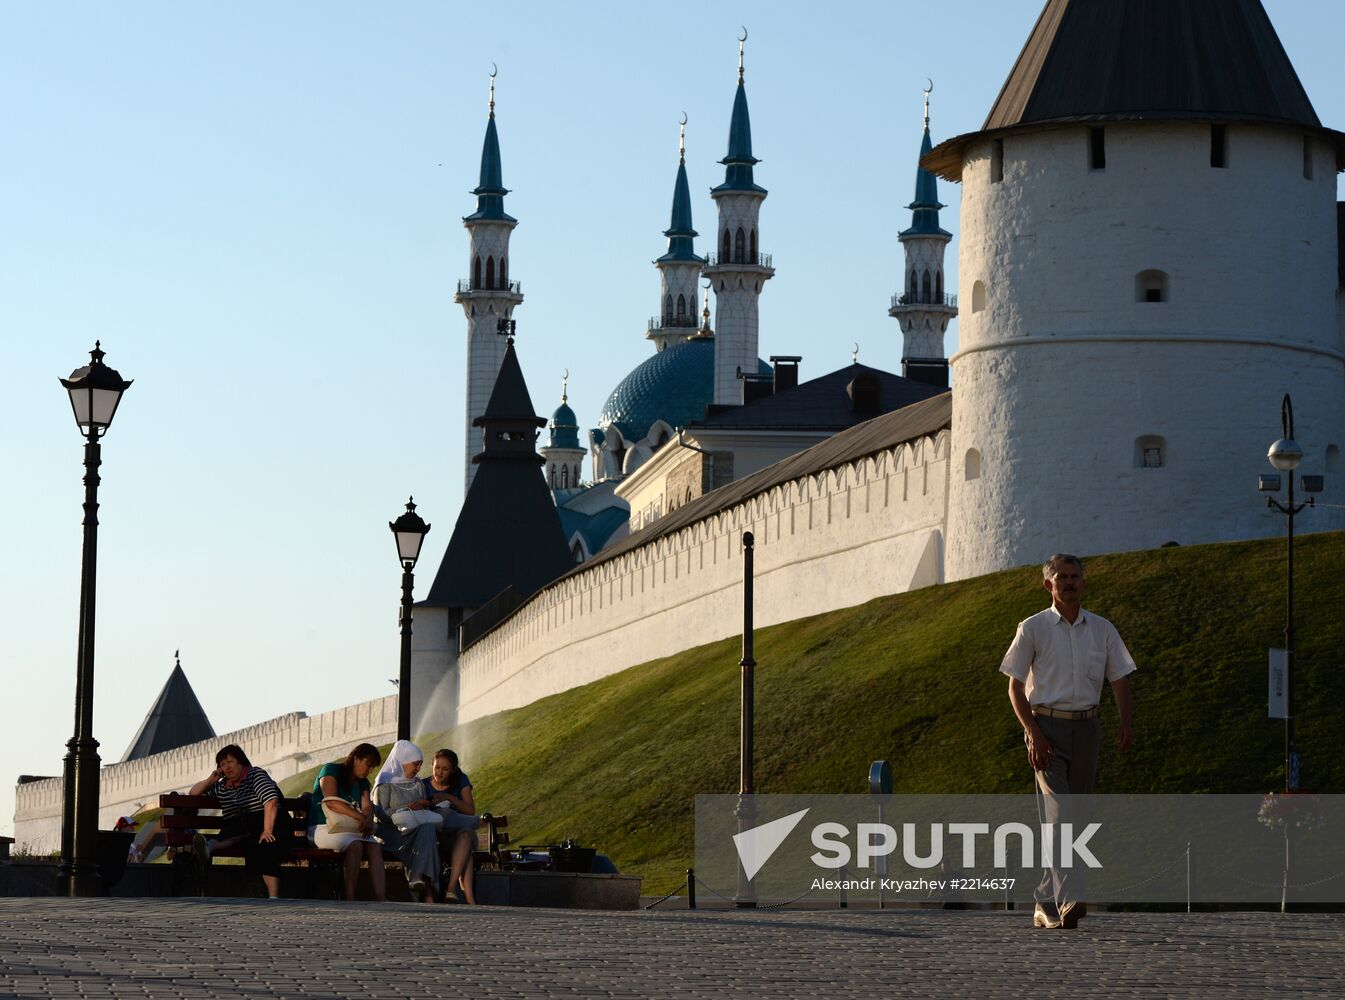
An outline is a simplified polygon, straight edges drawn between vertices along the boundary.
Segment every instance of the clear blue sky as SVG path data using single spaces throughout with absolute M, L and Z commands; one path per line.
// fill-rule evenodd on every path
M 659 296 L 652 259 L 662 253 L 676 165 L 677 119 L 688 113 L 688 168 L 699 230 L 714 231 L 709 188 L 721 178 L 741 24 L 748 25 L 747 76 L 759 180 L 771 193 L 761 213 L 761 245 L 778 267 L 762 298 L 761 355 L 802 353 L 805 379 L 844 365 L 856 340 L 864 363 L 899 371 L 900 336 L 885 310 L 902 272 L 896 234 L 909 218 L 924 80 L 932 76 L 935 140 L 979 127 L 1041 7 L 1041 0 L 972 0 L 959 4 L 875 3 L 499 4 L 486 8 L 446 3 L 8 3 L 0 36 L 0 324 L 6 385 L 0 396 L 0 654 L 8 708 L 0 736 L 0 834 L 11 828 L 13 778 L 19 773 L 57 774 L 72 725 L 80 550 L 81 444 L 58 378 L 83 363 L 95 337 L 124 376 L 135 380 L 104 446 L 95 730 L 106 762 L 118 760 L 171 668 L 174 648 L 218 732 L 293 710 L 317 712 L 388 693 L 397 666 L 399 573 L 387 524 L 412 492 L 433 527 L 417 581 L 421 598 L 448 540 L 461 498 L 465 318 L 451 297 L 468 264 L 462 216 L 472 211 L 491 61 L 499 64 L 497 107 L 509 212 L 521 220 L 511 247 L 511 275 L 524 283 L 517 348 L 537 408 L 549 414 L 568 366 L 571 403 L 588 428 L 614 384 L 652 351 L 642 334 Z M 1345 8 L 1329 0 L 1268 0 L 1267 7 L 1324 123 L 1345 128 L 1338 48 Z M 944 226 L 957 233 L 958 188 L 943 184 Z

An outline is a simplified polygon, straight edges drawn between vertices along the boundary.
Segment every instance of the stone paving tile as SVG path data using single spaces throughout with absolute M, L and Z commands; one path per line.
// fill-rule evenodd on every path
M 999 995 L 1162 997 L 1345 997 L 1345 914 L 1094 914 L 1072 932 L 1033 931 L 1028 913 L 855 911 L 748 913 L 722 910 L 616 913 L 578 911 L 198 899 L 108 900 L 0 899 L 0 997 L 49 998 L 122 997 L 200 1000 L 265 996 L 298 1000 L 397 997 L 792 997 L 938 997 L 983 1000 Z

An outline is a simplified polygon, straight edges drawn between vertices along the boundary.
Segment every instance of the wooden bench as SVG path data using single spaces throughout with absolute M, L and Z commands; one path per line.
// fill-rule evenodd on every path
M 176 849 L 174 888 L 175 894 L 205 895 L 204 876 L 193 879 L 190 849 L 195 834 L 217 833 L 224 822 L 217 799 L 207 796 L 192 796 L 179 793 L 168 793 L 160 796 L 159 805 L 164 811 L 158 822 L 161 830 L 160 837 L 165 847 Z M 283 804 L 293 821 L 289 835 L 293 838 L 283 862 L 285 866 L 330 869 L 329 887 L 333 898 L 341 898 L 343 879 L 340 852 L 312 847 L 307 840 L 308 815 L 311 807 L 310 796 L 306 793 L 296 798 L 284 798 Z M 212 849 L 212 857 L 242 857 L 242 852 L 235 847 Z M 190 892 L 193 881 L 199 881 L 194 892 Z

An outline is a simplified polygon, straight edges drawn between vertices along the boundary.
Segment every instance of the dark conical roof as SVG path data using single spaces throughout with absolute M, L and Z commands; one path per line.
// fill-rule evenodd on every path
M 732 112 L 727 155 L 720 163 L 726 166 L 725 182 L 712 191 L 752 191 L 765 193 L 765 189 L 755 183 L 753 167 L 759 160 L 753 156 L 752 147 L 750 118 L 744 83 L 740 76 L 738 83 Z
M 568 570 L 573 564 L 555 505 L 539 468 L 543 461 L 536 451 L 536 430 L 547 422 L 534 412 L 511 339 L 485 413 L 473 423 L 484 428 L 485 449 L 472 460 L 480 465 L 469 489 L 426 602 L 431 605 L 454 608 L 479 608 L 510 585 L 524 598 Z
M 216 735 L 178 661 L 121 761 L 134 760 L 211 738 Z
M 658 261 L 678 261 L 701 262 L 701 258 L 695 254 L 693 240 L 699 234 L 693 229 L 691 201 L 685 163 L 680 161 L 676 177 L 669 229 L 664 231 L 664 235 L 669 238 L 669 249 Z
M 501 155 L 495 119 L 493 111 L 488 120 L 483 146 L 478 187 L 471 192 L 478 198 L 477 212 L 465 218 L 469 220 L 498 220 L 512 222 L 517 221 L 503 211 L 503 198 L 509 191 L 503 187 Z
M 545 419 L 536 415 L 513 345 L 513 341 L 510 337 L 490 398 L 483 414 L 473 420 L 473 426 L 486 427 L 493 423 L 521 421 L 535 422 L 538 427 L 546 425 Z
M 913 211 L 912 226 L 899 235 L 931 235 L 952 236 L 940 227 L 939 211 L 944 205 L 938 201 L 937 182 L 936 177 L 922 166 L 918 166 L 914 201 L 906 207 Z M 933 147 L 928 125 L 926 125 L 923 136 L 920 157 L 928 154 Z
M 1267 123 L 1325 132 L 1336 147 L 1338 160 L 1345 167 L 1345 136 L 1323 128 L 1260 0 L 1048 0 L 983 126 L 982 133 L 1028 126 L 1089 122 L 1163 120 Z M 925 166 L 947 179 L 960 179 L 962 148 L 980 132 L 945 141 L 924 160 Z

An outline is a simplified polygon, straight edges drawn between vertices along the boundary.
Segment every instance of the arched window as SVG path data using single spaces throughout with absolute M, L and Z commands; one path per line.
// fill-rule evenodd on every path
M 554 463 L 549 466 L 549 484 L 552 489 L 556 488 L 556 467 Z
M 752 262 L 756 262 L 758 258 L 758 237 L 756 229 L 754 227 L 750 235 L 750 258 Z
M 486 289 L 495 289 L 495 264 L 493 256 L 487 258 L 486 267 Z
M 501 288 L 508 289 L 507 270 L 507 257 L 502 255 L 499 266 L 499 283 Z
M 477 289 L 481 287 L 481 260 L 478 254 L 473 261 L 472 277 L 470 285 L 471 289 Z
M 679 325 L 684 325 L 686 317 L 686 301 L 684 295 L 679 294 L 676 307 L 676 319 Z
M 1164 467 L 1166 463 L 1166 443 L 1163 437 L 1155 435 L 1144 435 L 1136 439 L 1134 451 L 1134 467 L 1144 469 L 1155 469 Z
M 746 240 L 745 233 L 742 227 L 739 227 L 736 232 L 734 249 L 735 253 L 734 260 L 735 263 L 744 263 L 746 260 Z
M 980 452 L 977 449 L 973 448 L 967 450 L 964 459 L 964 478 L 968 481 L 979 479 L 981 475 L 981 469 L 982 461 Z
M 731 262 L 732 243 L 729 230 L 726 228 L 723 233 L 722 246 L 722 259 L 721 263 L 727 263 Z
M 1168 275 L 1160 270 L 1147 270 L 1137 273 L 1135 280 L 1135 296 L 1137 302 L 1146 303 L 1163 303 L 1169 301 L 1169 282 Z
M 570 484 L 569 465 L 562 465 L 561 472 L 561 489 L 568 489 Z
M 917 272 L 914 268 L 911 272 L 908 291 L 908 303 L 914 303 L 918 301 L 919 281 Z
M 943 280 L 943 276 L 941 270 L 936 272 L 936 281 L 935 302 L 942 303 L 944 299 Z
M 927 268 L 923 273 L 922 280 L 922 302 L 926 303 L 930 303 L 932 299 L 931 274 Z
M 986 307 L 986 287 L 983 281 L 978 280 L 974 282 L 972 290 L 972 312 L 977 313 L 983 311 Z
M 665 297 L 664 310 L 664 325 L 670 325 L 673 315 L 673 301 L 670 293 Z

